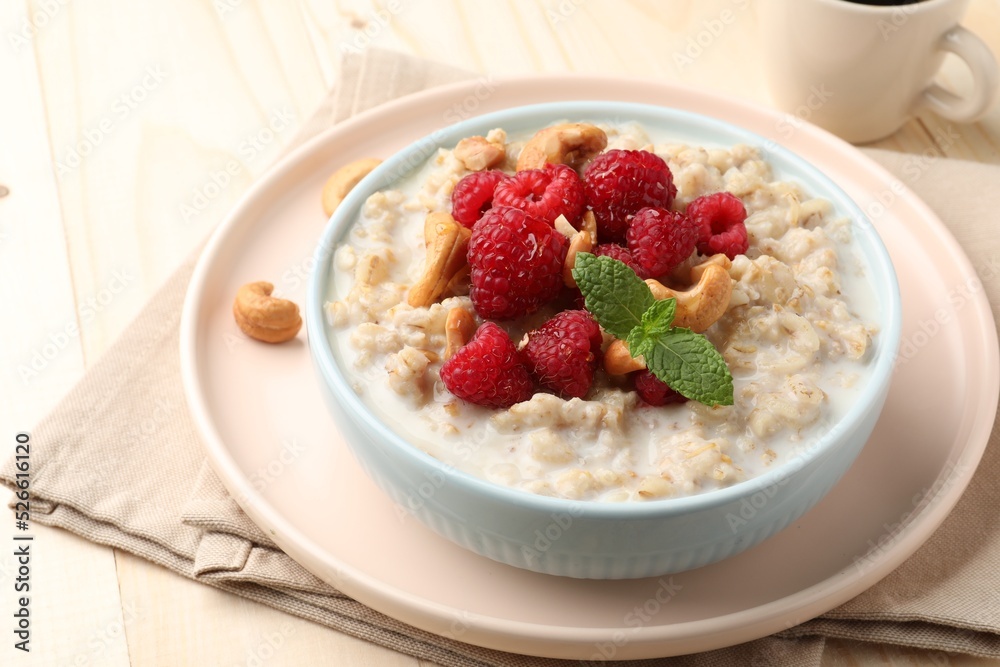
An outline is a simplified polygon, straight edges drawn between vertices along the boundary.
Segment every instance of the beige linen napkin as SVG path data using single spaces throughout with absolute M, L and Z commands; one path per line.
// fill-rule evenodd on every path
M 179 376 L 178 319 L 195 258 L 190 258 L 176 271 L 119 339 L 45 420 L 32 431 L 33 521 L 68 529 L 93 541 L 129 551 L 183 575 L 421 659 L 456 667 L 553 667 L 570 663 L 483 649 L 426 633 L 377 613 L 324 584 L 279 550 L 242 512 L 207 465 L 185 402 Z M 1000 658 L 1000 485 L 1000 428 L 995 428 L 986 455 L 969 489 L 945 524 L 917 554 L 875 587 L 828 614 L 776 635 L 728 649 L 663 661 L 673 665 L 819 665 L 826 637 L 840 637 Z M 962 243 L 975 267 L 991 267 L 1000 255 L 996 212 L 1000 207 L 1000 168 L 941 159 L 922 162 L 919 180 L 906 182 L 941 216 Z M 297 137 L 295 144 L 341 120 L 380 103 L 431 86 L 473 76 L 465 72 L 387 52 L 373 51 L 345 57 L 337 89 Z M 866 153 L 896 174 L 912 173 L 911 156 L 871 150 Z M 1000 311 L 1000 280 L 983 272 L 984 285 L 995 313 Z M 11 487 L 16 472 L 10 460 L 0 472 L 0 481 Z M 153 424 L 138 432 L 135 424 Z

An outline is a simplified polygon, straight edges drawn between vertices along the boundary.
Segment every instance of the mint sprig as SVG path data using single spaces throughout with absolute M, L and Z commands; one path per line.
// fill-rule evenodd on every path
M 707 338 L 688 329 L 672 325 L 676 309 L 675 299 L 656 300 L 647 285 L 624 263 L 606 256 L 598 257 L 588 253 L 578 253 L 572 273 L 585 299 L 585 306 L 604 329 L 616 337 L 625 341 L 633 357 L 643 356 L 648 369 L 658 378 L 686 397 L 708 405 L 733 405 L 733 378 L 721 354 Z
M 639 324 L 631 329 L 624 339 L 633 357 L 644 356 L 650 351 L 660 337 L 670 335 L 673 328 L 672 323 L 676 310 L 676 302 L 673 298 L 654 302 L 642 315 Z M 643 283 L 643 287 L 649 288 Z
M 572 273 L 585 299 L 585 306 L 594 316 L 603 328 L 617 338 L 625 339 L 634 327 L 641 322 L 642 317 L 656 301 L 647 285 L 625 263 L 606 257 L 597 257 L 589 253 L 577 253 Z

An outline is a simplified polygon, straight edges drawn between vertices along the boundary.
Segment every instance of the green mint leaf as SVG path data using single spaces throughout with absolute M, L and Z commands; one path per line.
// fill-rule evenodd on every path
M 631 330 L 641 324 L 643 314 L 656 302 L 649 288 L 625 263 L 605 256 L 598 257 L 589 253 L 577 253 L 572 274 L 585 299 L 585 306 L 603 328 L 617 338 L 626 339 Z
M 733 405 L 733 379 L 723 357 L 707 338 L 688 329 L 672 326 L 676 311 L 675 299 L 656 300 L 647 285 L 626 264 L 608 257 L 598 257 L 589 253 L 578 253 L 572 273 L 585 299 L 585 306 L 607 332 L 625 341 L 633 358 L 643 356 L 650 372 L 687 398 L 711 405 Z
M 644 354 L 647 367 L 655 376 L 686 397 L 708 405 L 732 405 L 734 400 L 732 376 L 722 356 L 706 337 L 684 328 L 675 328 L 659 336 L 655 341 L 647 345 L 648 349 Z
M 676 301 L 672 298 L 656 301 L 642 314 L 640 324 L 633 328 L 625 340 L 633 357 L 647 354 L 656 343 L 659 338 L 671 331 L 676 308 Z

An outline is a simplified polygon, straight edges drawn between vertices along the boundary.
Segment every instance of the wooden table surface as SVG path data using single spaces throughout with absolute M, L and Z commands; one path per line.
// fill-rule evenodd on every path
M 421 0 L 297 0 L 179 0 L 157 3 L 116 0 L 11 0 L 0 4 L 0 279 L 4 325 L 0 330 L 4 399 L 0 408 L 5 440 L 33 426 L 103 353 L 164 279 L 265 170 L 335 82 L 339 54 L 375 45 L 431 58 L 492 75 L 550 72 L 617 73 L 685 83 L 765 104 L 770 103 L 757 55 L 758 25 L 752 0 L 579 0 L 470 2 Z M 130 554 L 95 545 L 66 532 L 35 525 L 31 655 L 15 651 L 5 628 L 0 664 L 63 665 L 341 665 L 416 666 L 419 661 L 182 578 Z M 1000 108 L 978 123 L 959 127 L 928 114 L 913 120 L 879 146 L 910 153 L 1000 163 Z M 1000 662 L 835 641 L 828 644 L 825 664 L 982 665 Z M 965 22 L 1000 54 L 1000 1 L 972 0 Z M 13 603 L 14 556 L 0 554 L 0 612 L 7 619 Z M 198 200 L 210 171 L 233 158 L 240 166 L 228 186 Z M 24 377 L 17 369 L 50 342 L 57 347 L 36 377 Z M 969 84 L 962 65 L 948 60 L 940 78 L 957 89 Z M 283 119 L 271 138 L 259 130 L 275 118 Z

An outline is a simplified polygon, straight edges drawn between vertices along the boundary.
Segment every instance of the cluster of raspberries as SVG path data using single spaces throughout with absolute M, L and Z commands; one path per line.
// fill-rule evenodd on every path
M 569 240 L 553 226 L 560 214 L 576 229 L 589 208 L 596 218 L 598 241 L 594 254 L 610 256 L 627 264 L 643 279 L 666 275 L 695 251 L 705 255 L 724 253 L 731 259 L 747 251 L 746 212 L 741 200 L 725 191 L 696 198 L 683 213 L 670 209 L 677 191 L 666 161 L 649 151 L 609 150 L 595 157 L 580 175 L 569 166 L 551 164 L 511 175 L 494 170 L 469 173 L 456 184 L 452 196 L 452 216 L 472 231 L 468 249 L 471 282 L 470 297 L 477 314 L 486 321 L 471 340 L 443 365 L 441 375 L 446 388 L 461 399 L 483 406 L 505 408 L 532 397 L 536 386 L 566 398 L 584 396 L 590 388 L 601 357 L 602 335 L 599 325 L 586 310 L 563 310 L 527 336 L 527 342 L 519 351 L 506 332 L 492 320 L 509 320 L 529 315 L 571 291 L 562 280 Z M 646 370 L 633 376 L 634 387 L 644 401 L 656 405 L 685 400 Z M 571 293 L 567 301 L 579 303 Z

